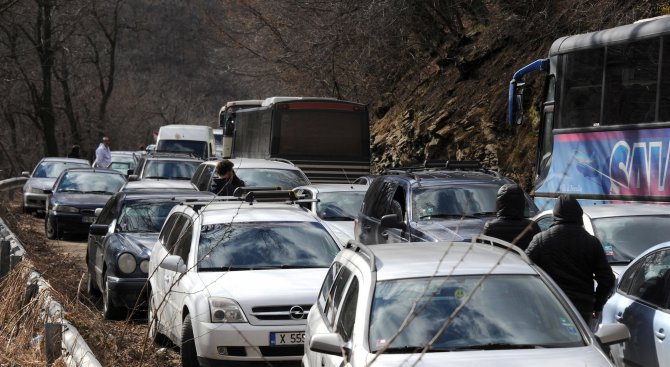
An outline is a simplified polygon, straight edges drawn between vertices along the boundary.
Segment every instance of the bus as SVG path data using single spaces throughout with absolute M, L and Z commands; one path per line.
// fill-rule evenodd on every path
M 370 174 L 370 140 L 368 110 L 366 106 L 362 104 L 330 98 L 302 97 L 273 97 L 263 100 L 261 107 L 240 110 L 235 113 L 234 119 L 235 123 L 233 145 L 233 158 L 265 158 L 289 160 L 301 169 L 313 183 L 349 183 L 358 177 Z
M 232 155 L 232 141 L 234 133 L 234 118 L 236 112 L 242 109 L 260 107 L 263 100 L 239 100 L 235 101 L 229 101 L 221 107 L 219 114 L 219 125 L 220 129 L 215 129 L 214 131 L 217 147 L 217 152 L 220 152 L 219 156 L 226 158 L 230 158 Z
M 663 16 L 591 33 L 563 37 L 552 43 L 548 58 L 535 61 L 514 73 L 509 86 L 507 119 L 509 124 L 520 124 L 523 120 L 523 76 L 535 71 L 545 73 L 545 84 L 541 111 L 533 193 L 538 207 L 545 207 L 561 194 L 569 194 L 589 203 L 626 202 L 670 202 L 670 182 L 668 178 L 670 158 L 670 16 Z

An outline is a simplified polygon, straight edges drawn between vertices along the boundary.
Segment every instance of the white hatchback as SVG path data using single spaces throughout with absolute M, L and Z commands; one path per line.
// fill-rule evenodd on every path
M 315 215 L 291 203 L 295 196 L 290 192 L 283 192 L 288 203 L 233 200 L 229 201 L 193 202 L 176 206 L 169 215 L 153 249 L 149 267 L 150 281 L 149 321 L 152 338 L 164 335 L 181 348 L 182 366 L 208 366 L 239 362 L 262 362 L 299 361 L 303 354 L 306 317 L 317 296 L 318 290 L 328 267 L 341 247 L 330 232 Z

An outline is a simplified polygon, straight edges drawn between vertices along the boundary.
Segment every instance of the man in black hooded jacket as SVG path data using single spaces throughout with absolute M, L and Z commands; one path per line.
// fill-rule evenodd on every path
M 586 322 L 590 324 L 591 320 L 598 317 L 614 285 L 615 279 L 601 244 L 597 238 L 589 234 L 583 227 L 583 222 L 582 218 L 583 210 L 575 198 L 567 195 L 560 195 L 553 209 L 554 222 L 548 229 L 534 236 L 526 252 L 530 259 L 546 272 L 557 284 L 570 299 Z M 594 278 L 597 283 L 597 287 L 594 293 Z
M 526 202 L 526 197 L 521 187 L 515 184 L 505 184 L 499 188 L 496 199 L 496 212 L 497 218 L 486 223 L 482 234 L 498 238 L 511 243 L 525 250 L 535 234 L 539 233 L 541 230 L 538 224 L 524 217 L 524 213 Z

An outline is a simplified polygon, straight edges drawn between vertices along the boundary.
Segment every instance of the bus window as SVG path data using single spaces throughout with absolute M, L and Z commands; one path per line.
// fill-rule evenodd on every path
M 659 121 L 670 121 L 670 35 L 663 38 L 663 49 L 661 75 L 660 97 L 659 110 Z
M 653 39 L 611 46 L 607 47 L 607 60 L 605 82 L 605 91 L 603 125 L 614 125 L 652 122 L 656 120 L 656 103 L 658 68 L 660 45 L 660 38 Z
M 604 48 L 598 48 L 561 55 L 559 61 L 563 70 L 561 113 L 557 128 L 566 128 L 599 126 L 602 91 L 603 66 Z

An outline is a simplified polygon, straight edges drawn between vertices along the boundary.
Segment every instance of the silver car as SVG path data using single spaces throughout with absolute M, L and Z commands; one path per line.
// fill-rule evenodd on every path
M 27 171 L 22 172 L 22 176 L 29 177 L 28 181 L 23 185 L 23 212 L 28 213 L 46 210 L 46 204 L 49 195 L 43 191 L 52 189 L 55 182 L 61 172 L 68 168 L 79 167 L 90 167 L 89 161 L 82 159 L 55 157 L 42 158 L 31 173 Z
M 618 204 L 586 205 L 582 207 L 584 212 L 583 216 L 584 228 L 591 234 L 596 236 L 602 244 L 609 263 L 612 267 L 613 272 L 618 276 L 634 258 L 649 248 L 661 242 L 670 241 L 670 217 L 670 206 L 662 205 L 624 203 Z M 552 210 L 546 210 L 533 217 L 541 229 L 545 231 L 553 222 Z
M 631 336 L 629 340 L 621 344 L 611 346 L 611 354 L 617 366 L 649 366 L 666 367 L 670 366 L 670 347 L 665 339 L 670 331 L 670 242 L 665 242 L 649 249 L 633 260 L 621 276 L 617 285 L 615 294 L 610 298 L 604 307 L 602 314 L 603 323 L 622 323 L 629 328 Z
M 543 271 L 531 263 L 524 253 L 510 244 L 493 239 L 479 237 L 490 243 L 448 242 L 374 245 L 369 247 L 351 242 L 335 259 L 326 276 L 316 302 L 309 313 L 305 337 L 309 343 L 302 361 L 304 367 L 371 366 L 493 366 L 498 367 L 545 366 L 612 366 L 600 346 L 624 340 L 628 335 L 627 329 L 621 325 L 605 325 L 594 335 L 564 294 Z

